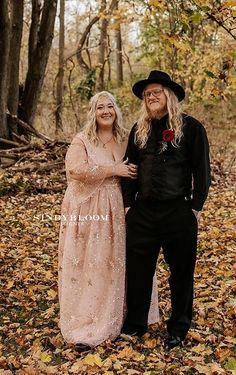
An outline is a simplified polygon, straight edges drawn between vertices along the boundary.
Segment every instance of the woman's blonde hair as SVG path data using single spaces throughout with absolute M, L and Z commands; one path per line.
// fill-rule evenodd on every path
M 99 139 L 97 133 L 96 111 L 97 107 L 98 100 L 101 98 L 106 98 L 110 100 L 113 104 L 116 116 L 113 126 L 113 132 L 114 138 L 117 143 L 120 143 L 127 137 L 128 133 L 127 129 L 124 128 L 122 122 L 122 115 L 120 110 L 113 95 L 106 91 L 101 91 L 93 96 L 90 101 L 90 109 L 87 116 L 87 120 L 83 132 L 90 141 L 96 145 L 99 143 Z
M 177 97 L 172 90 L 167 87 L 163 87 L 163 89 L 167 99 L 168 123 L 168 128 L 174 131 L 175 136 L 173 141 L 171 142 L 174 147 L 178 147 L 180 141 L 183 135 L 182 126 L 183 124 L 181 107 Z M 151 118 L 149 113 L 148 113 L 146 105 L 145 100 L 143 100 L 139 118 L 137 122 L 135 137 L 135 142 L 140 148 L 144 148 L 147 142 L 148 136 L 150 132 L 151 126 L 151 122 L 152 118 Z

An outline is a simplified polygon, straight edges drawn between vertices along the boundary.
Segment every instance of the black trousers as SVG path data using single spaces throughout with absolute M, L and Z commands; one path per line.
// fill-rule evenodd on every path
M 171 315 L 167 323 L 167 329 L 170 334 L 176 335 L 184 339 L 190 327 L 192 316 L 193 292 L 193 278 L 196 259 L 197 237 L 197 221 L 194 214 L 191 209 L 190 202 L 183 198 L 169 201 L 157 201 L 137 200 L 126 215 L 126 224 L 127 238 L 126 242 L 127 256 L 126 260 L 127 284 L 127 315 L 123 327 L 144 333 L 147 329 L 148 321 L 148 315 L 151 299 L 153 277 L 156 269 L 156 264 L 160 248 L 162 247 L 166 263 L 169 265 L 170 272 L 169 283 L 171 295 L 171 304 L 172 308 Z

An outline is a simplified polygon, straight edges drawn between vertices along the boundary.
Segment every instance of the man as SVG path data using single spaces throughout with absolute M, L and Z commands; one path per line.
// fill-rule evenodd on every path
M 132 163 L 138 165 L 138 176 L 137 180 L 122 178 L 122 190 L 126 214 L 127 236 L 127 304 L 128 312 L 123 326 L 122 333 L 130 335 L 143 335 L 147 330 L 147 320 L 150 303 L 153 277 L 156 267 L 157 258 L 161 247 L 170 270 L 169 284 L 171 293 L 171 315 L 167 323 L 168 336 L 165 341 L 165 347 L 169 349 L 181 345 L 190 327 L 192 316 L 193 292 L 193 277 L 196 258 L 197 236 L 197 219 L 207 197 L 210 181 L 209 147 L 205 129 L 196 119 L 181 112 L 179 102 L 185 98 L 185 91 L 180 85 L 173 81 L 167 73 L 153 70 L 147 79 L 137 82 L 133 87 L 133 93 L 142 100 L 142 107 L 140 117 L 138 121 L 131 130 L 125 157 Z

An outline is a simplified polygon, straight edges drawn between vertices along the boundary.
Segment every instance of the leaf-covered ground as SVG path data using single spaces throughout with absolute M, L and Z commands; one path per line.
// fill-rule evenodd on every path
M 15 193 L 2 196 L 0 201 L 1 217 L 0 221 L 1 233 L 0 316 L 0 374 L 36 375 L 41 374 L 103 374 L 107 375 L 118 374 L 125 374 L 129 375 L 140 374 L 152 375 L 157 374 L 205 374 L 209 375 L 226 374 L 236 374 L 236 362 L 234 350 L 236 341 L 234 337 L 235 305 L 234 295 L 235 291 L 234 276 L 235 255 L 233 219 L 233 211 L 235 203 L 235 197 L 232 180 L 218 177 L 214 182 L 204 211 L 200 220 L 198 255 L 195 278 L 195 293 L 193 326 L 188 335 L 183 348 L 176 348 L 167 353 L 163 348 L 163 341 L 165 334 L 165 324 L 170 308 L 168 284 L 168 269 L 164 263 L 163 258 L 159 258 L 158 275 L 161 323 L 150 328 L 149 332 L 141 338 L 130 341 L 107 342 L 93 350 L 80 354 L 76 353 L 72 345 L 67 345 L 63 340 L 58 325 L 57 266 L 57 254 L 60 206 L 63 194 L 58 192 L 43 194 L 27 189 L 34 175 L 16 173 L 2 176 L 1 180 L 7 191 L 7 183 L 18 185 Z M 41 179 L 35 183 L 42 184 Z M 49 180 L 54 178 L 51 173 Z

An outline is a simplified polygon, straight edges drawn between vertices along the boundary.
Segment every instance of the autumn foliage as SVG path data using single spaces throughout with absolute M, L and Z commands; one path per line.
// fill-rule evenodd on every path
M 216 130 L 210 127 L 212 113 L 203 113 L 209 131 L 212 148 L 212 172 L 213 182 L 207 202 L 200 219 L 198 255 L 195 277 L 194 319 L 184 347 L 167 352 L 163 349 L 163 341 L 165 334 L 165 322 L 170 312 L 170 299 L 167 281 L 168 277 L 168 269 L 161 256 L 158 268 L 159 301 L 161 316 L 161 324 L 150 327 L 149 332 L 140 339 L 129 341 L 120 340 L 114 343 L 106 342 L 93 350 L 78 355 L 72 345 L 65 344 L 58 327 L 57 262 L 57 254 L 60 213 L 60 207 L 65 186 L 65 175 L 62 171 L 62 165 L 67 145 L 57 145 L 46 150 L 31 150 L 16 164 L 20 170 L 13 166 L 1 173 L 1 259 L 0 362 L 0 374 L 36 375 L 41 374 L 109 374 L 147 375 L 162 374 L 166 375 L 197 374 L 215 375 L 220 374 L 234 374 L 236 369 L 234 350 L 236 340 L 233 333 L 235 329 L 234 270 L 235 257 L 233 217 L 233 210 L 235 206 L 235 195 L 232 187 L 235 176 L 232 165 L 232 148 L 225 146 L 231 144 L 231 131 L 227 130 L 227 124 L 231 124 L 231 119 L 223 119 L 225 125 L 224 138 L 219 130 L 221 118 L 215 119 Z M 53 169 L 47 170 L 48 163 L 54 163 Z
M 0 375 L 39 375 L 43 374 L 112 375 L 120 374 L 129 375 L 180 375 L 203 374 L 207 375 L 236 374 L 235 343 L 235 233 L 233 218 L 235 207 L 235 148 L 234 141 L 236 76 L 235 71 L 235 28 L 236 2 L 232 0 L 118 0 L 80 1 L 78 10 L 72 1 L 15 1 L 1 0 L 0 5 L 0 147 L 0 228 L 1 234 L 0 255 Z M 205 124 L 210 139 L 212 172 L 212 185 L 208 199 L 200 218 L 198 252 L 195 278 L 194 319 L 183 348 L 176 348 L 169 352 L 164 351 L 165 322 L 170 312 L 170 298 L 168 286 L 168 268 L 161 255 L 157 269 L 161 323 L 150 327 L 149 332 L 140 339 L 134 338 L 130 341 L 107 342 L 88 352 L 78 355 L 73 346 L 65 343 L 58 328 L 57 255 L 61 203 L 66 186 L 64 159 L 68 144 L 74 135 L 83 126 L 88 106 L 88 99 L 99 89 L 107 89 L 115 95 L 124 115 L 124 125 L 130 129 L 136 119 L 140 103 L 132 96 L 131 87 L 134 82 L 146 76 L 151 69 L 165 70 L 186 89 L 185 110 Z M 60 28 L 57 23 L 52 38 L 57 2 L 65 6 L 65 19 L 61 17 Z

